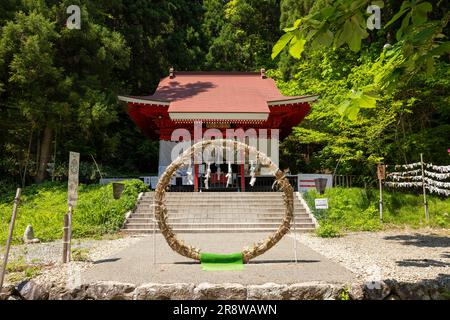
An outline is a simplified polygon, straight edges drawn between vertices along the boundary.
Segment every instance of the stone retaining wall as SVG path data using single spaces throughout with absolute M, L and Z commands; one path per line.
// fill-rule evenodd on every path
M 51 285 L 40 285 L 32 281 L 25 281 L 15 287 L 11 286 L 3 289 L 0 295 L 0 300 L 88 300 L 92 299 L 101 300 L 158 300 L 162 299 L 181 300 L 213 300 L 217 299 L 226 300 L 325 300 L 329 299 L 336 300 L 340 299 L 361 300 L 404 300 L 413 299 L 428 300 L 449 299 L 450 283 L 443 284 L 434 282 L 413 284 L 404 284 L 393 281 L 382 282 L 378 289 L 369 289 L 365 284 L 354 284 L 348 285 L 317 282 L 300 283 L 288 285 L 269 283 L 261 285 L 246 285 L 230 283 L 220 284 L 202 283 L 197 285 L 184 283 L 164 284 L 151 283 L 138 286 L 133 284 L 113 282 L 98 282 L 91 284 L 86 284 L 72 289 Z

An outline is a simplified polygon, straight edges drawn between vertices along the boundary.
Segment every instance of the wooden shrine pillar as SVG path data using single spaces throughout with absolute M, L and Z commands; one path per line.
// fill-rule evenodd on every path
M 199 171 L 198 164 L 194 164 L 194 192 L 198 192 L 199 190 L 198 179 L 198 175 Z
M 245 169 L 244 164 L 241 164 L 240 167 L 241 183 L 241 192 L 245 192 Z

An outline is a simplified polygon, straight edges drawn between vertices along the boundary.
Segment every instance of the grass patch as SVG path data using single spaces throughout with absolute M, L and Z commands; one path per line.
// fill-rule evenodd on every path
M 124 214 L 134 207 L 138 194 L 148 190 L 146 185 L 140 179 L 130 181 L 124 181 L 125 187 L 121 198 L 117 200 L 113 199 L 112 184 L 104 185 L 80 185 L 78 195 L 78 206 L 74 209 L 73 220 L 73 238 L 80 238 L 90 237 L 95 238 L 118 231 L 124 222 Z M 23 234 L 27 225 L 32 224 L 35 236 L 44 242 L 62 238 L 63 217 L 67 210 L 67 183 L 58 183 L 46 183 L 26 187 L 23 191 L 15 225 L 13 243 L 21 243 Z M 5 243 L 8 234 L 9 222 L 11 217 L 14 193 L 9 193 L 0 197 L 0 243 Z
M 367 190 L 359 188 L 331 188 L 326 190 L 325 194 L 321 196 L 314 190 L 309 191 L 304 195 L 307 202 L 320 225 L 316 233 L 322 237 L 331 237 L 338 236 L 345 232 L 352 231 L 375 231 L 390 227 L 404 227 L 419 228 L 428 226 L 439 228 L 450 228 L 450 200 L 434 196 L 429 196 L 429 204 L 430 220 L 428 224 L 425 221 L 423 205 L 423 199 L 421 195 L 409 194 L 397 192 L 383 192 L 383 225 L 379 220 L 379 194 L 377 190 Z M 314 207 L 314 198 L 326 197 L 329 201 L 329 209 L 325 210 L 316 210 Z
M 36 277 L 41 274 L 43 266 L 42 264 L 31 262 L 33 263 L 27 263 L 24 257 L 21 257 L 16 260 L 8 262 L 6 270 L 7 272 L 6 276 L 7 280 L 14 283 L 19 282 Z
M 73 261 L 80 261 L 85 262 L 90 261 L 89 256 L 89 249 L 85 248 L 76 248 L 71 250 L 71 257 Z

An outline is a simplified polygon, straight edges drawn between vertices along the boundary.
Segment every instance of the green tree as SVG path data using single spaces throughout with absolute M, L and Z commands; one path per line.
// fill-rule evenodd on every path
M 51 156 L 53 137 L 57 129 L 68 134 L 73 130 L 81 130 L 88 138 L 96 132 L 94 128 L 99 132 L 104 127 L 117 119 L 115 95 L 120 84 L 119 79 L 115 79 L 115 70 L 127 68 L 129 52 L 121 35 L 95 23 L 91 19 L 85 6 L 82 6 L 82 30 L 70 30 L 65 27 L 67 1 L 48 7 L 43 0 L 38 2 L 27 2 L 23 12 L 17 13 L 13 21 L 9 21 L 1 31 L 0 40 L 0 67 L 4 88 L 1 98 L 9 107 L 18 109 L 20 113 L 38 133 L 36 182 L 45 180 L 47 165 Z M 106 94 L 102 89 L 106 87 L 110 89 Z
M 275 26 L 279 24 L 279 1 L 273 0 L 237 0 L 227 1 L 220 10 L 220 1 L 216 0 L 208 3 L 207 9 L 213 10 L 214 14 L 206 12 L 205 16 L 209 18 L 204 24 L 208 34 L 217 34 L 217 37 L 210 42 L 209 51 L 206 58 L 206 65 L 208 69 L 221 70 L 253 71 L 258 70 L 263 67 L 268 68 L 275 66 L 270 59 L 269 51 L 273 44 L 273 40 L 278 36 L 278 32 Z M 219 15 L 217 27 L 212 27 L 211 19 L 215 15 Z
M 395 31 L 396 42 L 381 53 L 372 71 L 377 74 L 373 78 L 373 82 L 366 87 L 355 88 L 341 106 L 340 111 L 344 116 L 355 118 L 361 108 L 375 108 L 377 98 L 372 92 L 380 93 L 384 90 L 392 91 L 411 79 L 411 76 L 422 72 L 431 73 L 437 58 L 450 52 L 450 42 L 443 40 L 445 31 L 450 15 L 441 9 L 447 7 L 443 1 L 435 4 L 434 20 L 429 20 L 429 13 L 433 10 L 433 6 L 430 2 L 418 0 L 402 1 L 399 11 L 392 15 L 384 27 L 384 30 Z M 362 41 L 369 38 L 366 19 L 368 15 L 367 10 L 368 5 L 378 5 L 381 9 L 384 5 L 384 1 L 357 0 L 359 1 L 341 0 L 335 1 L 325 0 L 314 6 L 307 16 L 296 20 L 292 27 L 284 29 L 285 33 L 274 46 L 272 55 L 274 59 L 286 46 L 294 58 L 300 59 L 307 45 L 314 49 L 332 46 L 336 49 L 346 45 L 352 52 L 360 52 Z M 397 24 L 401 19 L 401 25 Z

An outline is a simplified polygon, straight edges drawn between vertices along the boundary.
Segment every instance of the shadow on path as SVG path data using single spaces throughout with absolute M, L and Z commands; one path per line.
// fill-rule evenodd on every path
M 450 237 L 445 236 L 431 235 L 415 234 L 413 235 L 400 235 L 390 236 L 384 237 L 385 240 L 402 241 L 402 245 L 411 245 L 419 247 L 450 247 Z
M 423 268 L 430 267 L 446 267 L 450 266 L 450 263 L 440 261 L 436 260 L 424 259 L 405 259 L 407 260 L 397 261 L 397 265 L 404 267 L 425 267 Z
M 98 260 L 92 263 L 95 264 L 110 263 L 112 263 L 120 260 L 120 258 L 107 258 L 109 259 L 104 259 Z

